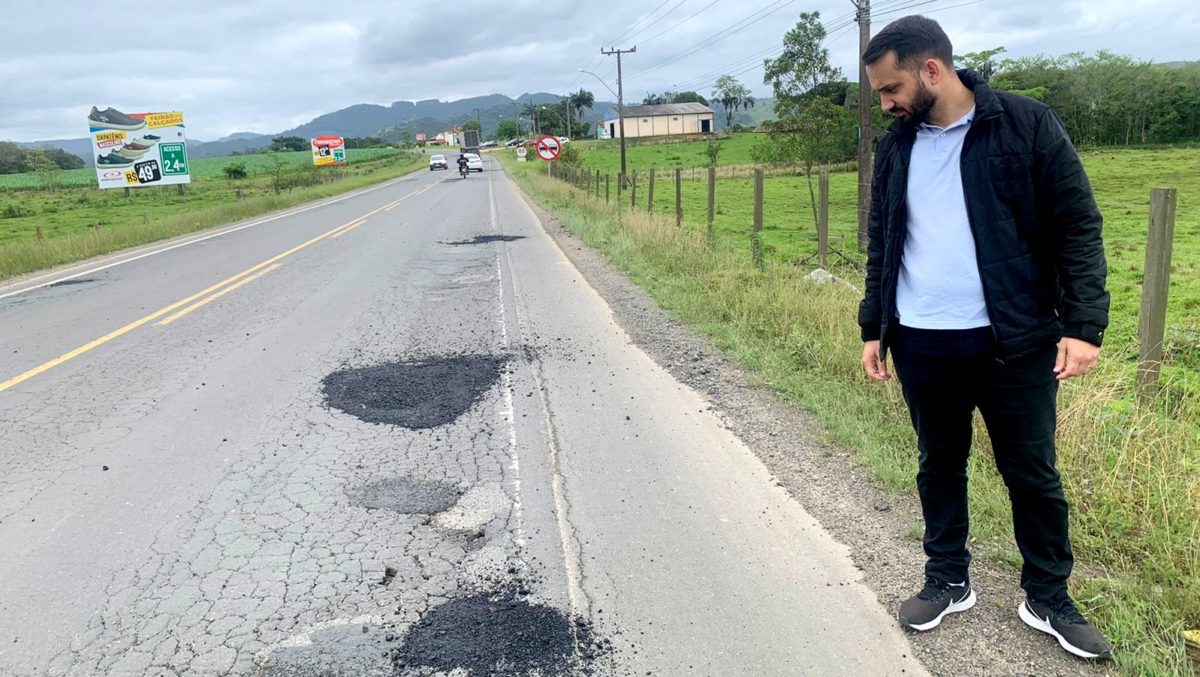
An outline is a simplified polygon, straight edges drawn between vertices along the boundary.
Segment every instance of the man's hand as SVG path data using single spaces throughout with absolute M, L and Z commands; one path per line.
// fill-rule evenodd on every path
M 872 341 L 867 341 L 864 345 L 862 360 L 862 364 L 869 378 L 878 381 L 887 381 L 891 379 L 891 375 L 888 373 L 886 365 L 880 354 L 881 342 L 877 340 Z
M 1057 380 L 1062 381 L 1072 377 L 1085 375 L 1094 368 L 1098 361 L 1100 348 L 1092 344 L 1082 340 L 1071 338 L 1063 338 L 1058 344 L 1058 353 L 1054 369 Z

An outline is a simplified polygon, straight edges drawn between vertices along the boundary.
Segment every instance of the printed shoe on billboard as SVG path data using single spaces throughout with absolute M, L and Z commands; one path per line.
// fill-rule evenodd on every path
M 141 129 L 146 125 L 144 120 L 129 116 L 110 107 L 101 112 L 94 105 L 88 117 L 89 124 L 94 128 L 101 128 L 131 131 Z
M 132 165 L 135 160 L 119 155 L 114 151 L 107 154 L 97 156 L 96 163 L 98 166 L 113 167 L 123 167 Z
M 145 155 L 148 149 L 137 150 L 129 146 L 131 145 L 125 145 L 120 149 L 112 152 L 116 155 L 134 160 L 138 159 Z
M 133 142 L 149 148 L 161 141 L 161 137 L 153 134 L 146 134 L 134 140 Z

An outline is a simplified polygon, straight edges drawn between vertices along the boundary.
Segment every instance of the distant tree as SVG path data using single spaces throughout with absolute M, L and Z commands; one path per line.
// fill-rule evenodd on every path
M 461 125 L 461 129 L 465 131 L 468 130 L 472 130 L 481 131 L 481 126 L 478 120 L 471 119 L 465 122 Z
M 499 121 L 495 131 L 495 139 L 499 141 L 505 141 L 516 138 L 520 135 L 518 124 L 516 120 L 512 118 L 506 118 Z
M 581 127 L 585 126 L 585 116 L 587 109 L 591 109 L 595 102 L 594 95 L 590 92 L 581 88 L 579 91 L 568 96 L 573 110 L 577 115 Z
M 673 94 L 669 103 L 699 103 L 705 106 L 709 106 L 709 101 L 705 97 L 694 91 L 686 91 L 682 92 L 678 92 Z
M 223 167 L 223 171 L 229 180 L 246 178 L 248 174 L 246 164 L 245 162 L 235 162 Z
M 0 174 L 10 174 L 25 172 L 25 150 L 13 142 L 0 141 Z
M 39 149 L 43 154 L 60 168 L 65 170 L 82 168 L 86 165 L 83 159 L 75 155 L 60 148 L 52 147 L 47 147 Z
M 34 174 L 42 188 L 51 193 L 55 192 L 60 181 L 62 169 L 41 150 L 25 150 L 25 171 Z
M 842 79 L 841 71 L 831 65 L 829 51 L 823 44 L 827 36 L 826 31 L 820 20 L 820 12 L 803 12 L 794 28 L 785 34 L 783 42 L 784 51 L 778 56 L 764 60 L 764 83 L 772 85 L 777 102 L 777 111 L 781 103 L 797 108 L 803 105 L 800 96 L 824 83 L 834 82 Z
M 732 127 L 734 114 L 740 109 L 747 109 L 755 105 L 755 99 L 751 95 L 750 90 L 733 77 L 728 75 L 723 75 L 716 80 L 713 96 L 714 100 L 720 103 L 725 110 L 726 128 Z
M 954 60 L 957 67 L 970 69 L 978 73 L 985 82 L 989 82 L 998 74 L 1001 69 L 1003 62 L 997 62 L 995 58 L 1006 51 L 1006 47 L 1000 46 L 993 49 L 953 56 Z
M 276 151 L 306 151 L 311 149 L 311 144 L 310 139 L 297 136 L 282 136 L 273 138 L 269 148 Z

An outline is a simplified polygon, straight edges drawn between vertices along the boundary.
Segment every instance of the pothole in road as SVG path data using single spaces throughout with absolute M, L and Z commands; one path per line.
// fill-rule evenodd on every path
M 370 509 L 382 509 L 411 514 L 435 514 L 449 509 L 459 500 L 461 493 L 455 485 L 435 482 L 424 482 L 398 477 L 383 480 L 352 489 L 347 492 L 353 504 Z
M 400 362 L 334 372 L 325 377 L 322 384 L 326 401 L 331 406 L 367 422 L 397 425 L 413 429 L 427 429 L 451 423 L 471 408 L 498 380 L 507 361 L 505 357 L 484 355 L 447 356 L 423 361 Z
M 521 239 L 525 239 L 525 236 L 518 236 L 493 234 L 491 235 L 478 235 L 469 240 L 446 242 L 441 243 L 443 244 L 456 246 L 463 245 L 471 245 L 484 244 L 494 242 L 510 242 Z
M 589 622 L 573 618 L 554 608 L 530 602 L 515 590 L 500 593 L 480 594 L 448 602 L 431 609 L 404 635 L 401 646 L 391 651 L 398 671 L 423 667 L 445 672 L 464 670 L 471 675 L 591 675 L 596 661 L 612 651 L 611 643 L 596 638 Z

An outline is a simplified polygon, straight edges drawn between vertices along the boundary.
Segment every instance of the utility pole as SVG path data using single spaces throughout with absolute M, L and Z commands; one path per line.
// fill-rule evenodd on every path
M 473 108 L 474 112 L 476 113 L 477 119 L 477 123 L 479 126 L 479 132 L 481 141 L 483 137 L 483 133 L 481 121 L 480 110 L 479 108 Z
M 868 225 L 871 204 L 871 185 L 872 181 L 871 158 L 871 148 L 873 139 L 872 126 L 872 93 L 867 77 L 862 57 L 866 50 L 870 39 L 870 0 L 858 0 L 855 4 L 857 10 L 856 19 L 859 25 L 859 134 L 858 157 L 858 251 L 867 251 Z
M 566 121 L 567 137 L 571 139 L 571 112 L 570 95 L 568 94 L 564 99 L 566 110 Z
M 623 89 L 621 55 L 625 53 L 636 53 L 636 46 L 626 50 L 622 50 L 615 48 L 606 51 L 602 49 L 601 53 L 605 55 L 616 55 L 617 59 L 619 124 L 620 142 L 621 176 L 621 181 L 623 185 L 627 180 L 626 151 L 626 146 L 624 120 L 625 118 L 623 102 Z

